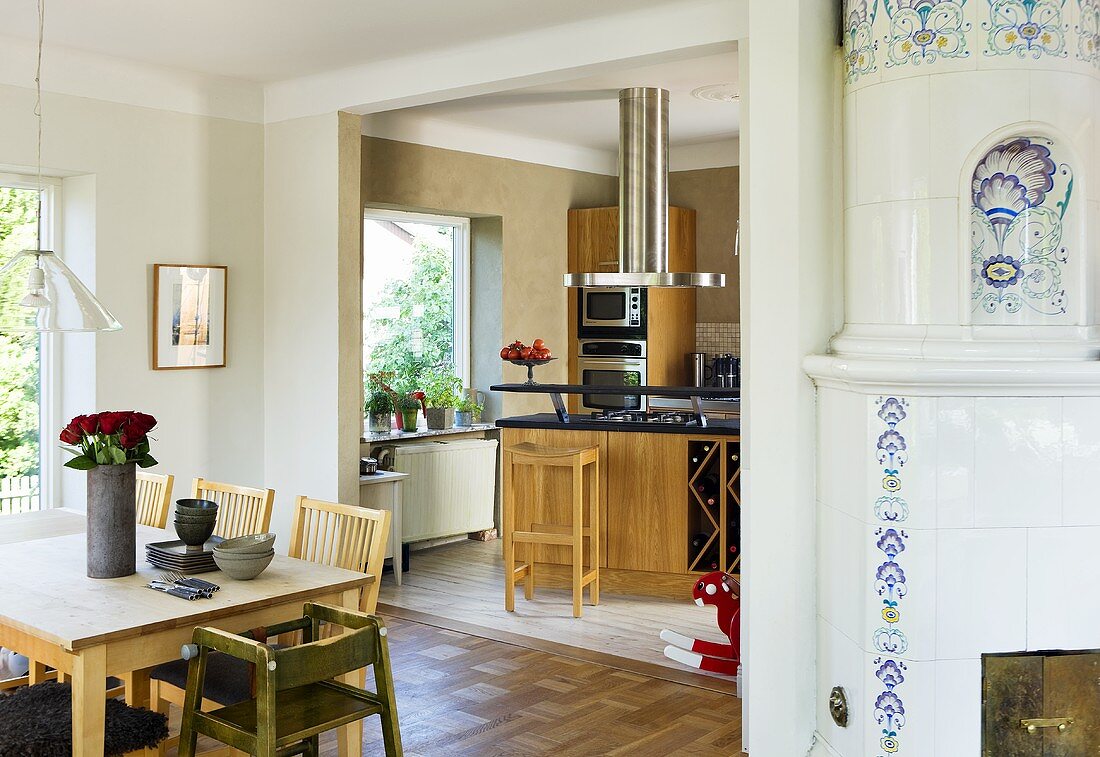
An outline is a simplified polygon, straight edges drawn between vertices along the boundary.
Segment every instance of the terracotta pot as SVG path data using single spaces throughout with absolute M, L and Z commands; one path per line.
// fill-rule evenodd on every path
M 87 530 L 86 534 L 87 576 L 93 578 L 113 578 L 131 575 L 136 571 L 136 463 L 127 463 L 120 465 L 101 465 L 87 471 Z

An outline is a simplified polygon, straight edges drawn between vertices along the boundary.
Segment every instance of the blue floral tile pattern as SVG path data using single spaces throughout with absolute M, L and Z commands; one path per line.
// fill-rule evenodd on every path
M 875 457 L 883 472 L 882 487 L 886 492 L 875 500 L 873 510 L 876 520 L 884 524 L 874 531 L 875 549 L 883 555 L 874 573 L 873 588 L 882 603 L 881 616 L 883 624 L 872 633 L 872 644 L 883 655 L 873 659 L 874 673 L 882 688 L 875 696 L 872 717 L 882 728 L 879 743 L 880 757 L 898 754 L 903 744 L 899 735 L 906 722 L 906 710 L 900 690 L 908 674 L 907 664 L 891 655 L 902 655 L 908 650 L 909 642 L 901 627 L 903 617 L 901 605 L 908 593 L 908 586 L 902 562 L 909 536 L 899 525 L 908 519 L 910 510 L 906 501 L 896 494 L 904 489 L 901 472 L 909 457 L 908 444 L 900 427 L 907 417 L 908 401 L 902 398 L 878 397 L 875 417 L 884 424 L 876 445 Z
M 890 20 L 890 27 L 886 42 L 888 59 L 885 65 L 889 67 L 911 63 L 918 66 L 923 62 L 931 63 L 940 58 L 964 58 L 969 56 L 966 41 L 966 34 L 972 26 L 964 19 L 964 0 L 883 0 L 885 11 Z
M 1100 0 L 1078 0 L 1079 8 L 1079 21 L 1076 29 L 1078 37 L 1078 44 L 1077 59 L 1091 63 L 1094 66 L 1100 68 Z
M 861 77 L 877 71 L 876 55 L 877 47 L 872 28 L 876 13 L 878 0 L 845 0 L 844 13 L 846 38 L 844 47 L 846 79 L 847 83 L 853 83 Z
M 1042 315 L 1059 315 L 1067 312 L 1068 296 L 1062 280 L 1069 253 L 1062 243 L 1064 220 L 1072 199 L 1073 173 L 1070 165 L 1055 160 L 1052 140 L 1030 137 L 1018 137 L 997 145 L 987 152 L 975 168 L 971 188 L 971 298 L 974 312 L 1015 314 L 1025 308 Z
M 988 33 L 985 55 L 994 56 L 1014 54 L 1021 58 L 1029 56 L 1035 59 L 1045 56 L 1066 57 L 1066 38 L 1068 26 L 1063 19 L 1063 12 L 1066 0 L 986 0 L 989 4 L 989 19 L 981 25 Z

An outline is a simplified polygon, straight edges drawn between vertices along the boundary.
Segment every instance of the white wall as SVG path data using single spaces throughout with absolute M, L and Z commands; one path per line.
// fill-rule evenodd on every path
M 742 404 L 744 445 L 745 621 L 742 627 L 747 685 L 744 715 L 746 745 L 753 757 L 792 757 L 808 753 L 814 734 L 815 636 L 814 391 L 801 366 L 804 355 L 823 349 L 840 321 L 838 284 L 834 270 L 839 253 L 837 226 L 839 183 L 835 157 L 839 134 L 834 5 L 826 0 L 750 0 L 750 40 L 742 46 L 742 71 L 746 82 L 741 198 L 743 226 L 741 277 L 744 400 Z
M 82 177 L 65 181 L 63 212 L 72 222 L 63 239 L 74 247 L 58 251 L 85 274 L 87 270 L 76 258 L 94 252 L 95 292 L 123 324 L 121 333 L 64 335 L 67 384 L 76 388 L 60 410 L 66 421 L 72 414 L 108 409 L 141 409 L 159 418 L 153 453 L 162 463 L 156 470 L 176 474 L 178 492 L 197 474 L 260 485 L 263 478 L 263 280 L 263 127 L 257 124 L 138 107 L 45 92 L 43 162 L 47 173 Z M 229 266 L 228 367 L 221 369 L 154 372 L 150 369 L 152 263 L 221 263 Z M 0 84 L 0 164 L 33 170 L 35 159 L 34 92 Z M 63 505 L 83 507 L 84 476 L 67 470 L 63 477 Z
M 264 333 L 264 411 L 266 434 L 256 442 L 263 446 L 267 485 L 277 490 L 272 528 L 286 540 L 295 496 L 303 494 L 320 499 L 357 502 L 359 441 L 361 433 L 361 318 L 359 240 L 362 207 L 359 198 L 359 118 L 332 113 L 266 125 L 264 190 L 266 249 L 264 280 L 267 305 Z

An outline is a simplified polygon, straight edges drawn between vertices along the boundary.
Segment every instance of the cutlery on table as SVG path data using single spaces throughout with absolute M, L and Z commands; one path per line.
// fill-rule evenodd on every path
M 189 600 L 195 600 L 205 595 L 198 591 L 168 583 L 154 580 L 147 584 L 147 587 L 158 591 Z

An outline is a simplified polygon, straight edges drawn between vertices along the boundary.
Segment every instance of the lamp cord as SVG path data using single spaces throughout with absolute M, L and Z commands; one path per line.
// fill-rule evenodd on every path
M 38 201 L 37 206 L 37 248 L 42 249 L 42 156 L 42 117 L 41 74 L 44 36 L 44 24 L 45 0 L 38 0 L 38 42 L 35 78 L 36 96 L 34 111 L 37 121 L 37 149 L 36 156 Z

